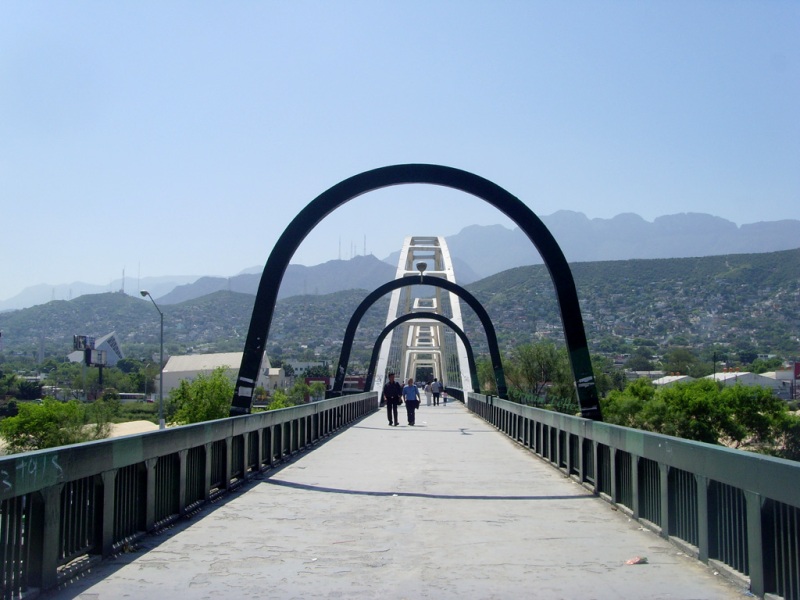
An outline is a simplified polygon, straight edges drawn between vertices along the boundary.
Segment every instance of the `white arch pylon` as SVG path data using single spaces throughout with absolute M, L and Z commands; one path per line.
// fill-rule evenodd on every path
M 455 336 L 455 351 L 461 381 L 450 381 L 446 364 L 447 356 L 452 355 L 452 350 L 448 351 L 444 336 L 447 326 L 440 322 L 428 320 L 418 322 L 411 320 L 397 328 L 405 333 L 399 343 L 399 356 L 391 357 L 395 330 L 390 332 L 383 341 L 376 368 L 373 389 L 381 391 L 388 369 L 395 370 L 399 381 L 415 378 L 417 367 L 433 367 L 433 376 L 446 385 L 456 385 L 466 390 L 473 389 L 466 350 L 460 338 Z M 425 276 L 441 277 L 456 284 L 453 266 L 445 238 L 440 236 L 408 236 L 404 240 L 395 277 L 397 279 L 421 273 L 419 265 L 424 264 Z M 401 315 L 417 311 L 435 312 L 447 317 L 463 331 L 463 323 L 459 297 L 455 294 L 437 287 L 428 288 L 415 287 L 392 290 L 386 322 L 387 326 Z M 451 314 L 446 314 L 445 304 L 442 300 L 447 293 Z M 423 289 L 432 289 L 433 296 L 421 296 Z M 425 359 L 419 355 L 429 355 Z

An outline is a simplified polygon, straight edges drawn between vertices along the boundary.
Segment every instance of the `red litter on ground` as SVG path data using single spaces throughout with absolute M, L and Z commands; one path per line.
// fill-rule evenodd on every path
M 645 557 L 633 557 L 625 562 L 625 564 L 629 565 L 648 564 L 648 559 Z

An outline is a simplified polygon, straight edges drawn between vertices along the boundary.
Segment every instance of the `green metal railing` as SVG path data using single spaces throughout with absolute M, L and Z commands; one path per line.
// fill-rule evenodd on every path
M 732 576 L 749 581 L 751 592 L 760 597 L 769 594 L 789 600 L 800 600 L 800 463 L 603 423 L 517 404 L 489 396 L 469 392 L 466 402 L 469 409 L 563 472 L 706 563 L 712 561 L 716 567 Z
M 300 451 L 307 450 L 324 437 L 378 409 L 377 393 L 372 392 L 330 399 L 301 406 L 173 428 L 131 436 L 8 456 L 0 459 L 0 599 L 16 599 L 32 591 L 49 589 L 102 557 L 115 554 L 140 537 L 180 518 L 214 497 L 236 487 L 263 470 Z

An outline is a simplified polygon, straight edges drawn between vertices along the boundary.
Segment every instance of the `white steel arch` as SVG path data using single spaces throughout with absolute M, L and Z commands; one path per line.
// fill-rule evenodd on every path
M 419 374 L 425 374 L 427 379 L 436 378 L 446 386 L 454 386 L 471 391 L 472 385 L 466 349 L 460 338 L 451 332 L 446 324 L 428 319 L 405 322 L 387 335 L 382 344 L 375 372 L 374 389 L 379 391 L 384 383 L 386 374 L 391 371 L 397 372 L 397 380 L 417 379 Z M 395 279 L 422 273 L 421 266 L 426 276 L 441 277 L 456 284 L 456 279 L 445 238 L 440 236 L 410 236 L 405 238 L 398 262 Z M 463 323 L 460 306 L 460 298 L 455 294 L 439 287 L 425 286 L 410 286 L 392 291 L 386 322 L 387 326 L 401 315 L 420 311 L 433 312 L 447 317 L 463 331 Z

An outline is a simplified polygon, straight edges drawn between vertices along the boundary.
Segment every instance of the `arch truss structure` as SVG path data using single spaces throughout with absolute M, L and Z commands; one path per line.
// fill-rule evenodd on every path
M 354 198 L 372 191 L 397 185 L 418 184 L 438 185 L 468 193 L 489 203 L 515 222 L 539 251 L 552 278 L 561 314 L 566 346 L 573 373 L 582 417 L 601 421 L 599 400 L 576 290 L 571 271 L 560 247 L 539 217 L 519 199 L 494 183 L 469 172 L 439 165 L 419 164 L 405 164 L 379 168 L 359 174 L 342 181 L 322 193 L 298 213 L 279 238 L 264 267 L 257 292 L 231 407 L 231 416 L 250 413 L 254 389 L 277 301 L 278 290 L 291 257 L 308 234 L 329 213 Z
M 373 390 L 380 391 L 384 382 L 383 376 L 390 371 L 402 376 L 403 381 L 412 378 L 416 381 L 429 381 L 435 378 L 447 385 L 469 390 L 473 389 L 473 385 L 466 348 L 461 338 L 449 327 L 438 321 L 421 321 L 409 320 L 388 333 L 382 344 L 375 371 Z M 410 236 L 405 238 L 400 254 L 395 279 L 400 279 L 417 274 L 421 276 L 441 278 L 454 284 L 456 280 L 445 238 L 438 236 Z M 387 326 L 403 315 L 416 313 L 434 313 L 446 317 L 463 331 L 463 324 L 459 296 L 440 287 L 413 285 L 392 290 L 386 321 Z

